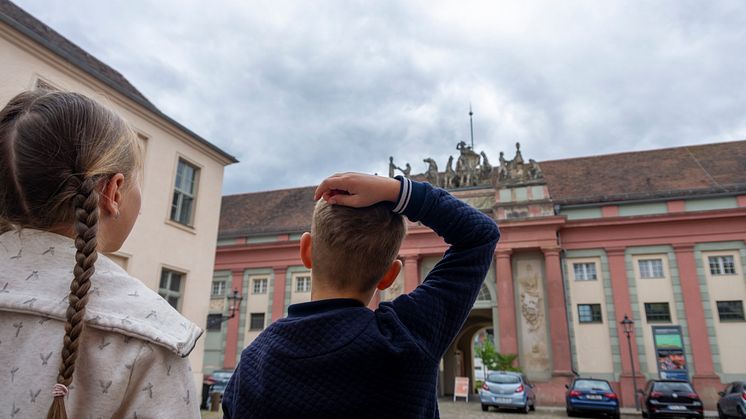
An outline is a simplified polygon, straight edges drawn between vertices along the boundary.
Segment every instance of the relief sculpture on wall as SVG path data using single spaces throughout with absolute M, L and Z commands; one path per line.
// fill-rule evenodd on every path
M 516 261 L 516 280 L 518 291 L 519 314 L 521 321 L 520 343 L 521 367 L 534 378 L 538 378 L 548 370 L 550 364 L 548 347 L 546 343 L 548 338 L 548 328 L 545 307 L 545 298 L 542 274 L 542 260 L 538 257 L 527 257 Z

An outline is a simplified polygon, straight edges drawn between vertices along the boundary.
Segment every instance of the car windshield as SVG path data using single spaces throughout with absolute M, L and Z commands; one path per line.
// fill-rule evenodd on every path
M 675 382 L 658 382 L 654 384 L 653 390 L 656 391 L 665 393 L 680 392 L 693 392 L 692 386 L 688 383 L 682 382 L 681 383 Z
M 577 390 L 598 390 L 602 391 L 611 392 L 611 389 L 608 383 L 604 381 L 594 380 L 576 380 L 573 388 Z
M 501 384 L 517 384 L 521 382 L 520 378 L 516 375 L 504 374 L 494 373 L 489 375 L 487 381 L 494 383 Z
M 213 372 L 212 376 L 214 380 L 223 380 L 227 381 L 231 378 L 232 372 Z

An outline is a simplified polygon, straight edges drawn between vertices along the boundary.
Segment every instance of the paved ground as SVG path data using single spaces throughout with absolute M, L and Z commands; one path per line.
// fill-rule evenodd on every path
M 550 419 L 566 418 L 565 410 L 561 407 L 538 407 L 535 412 L 531 412 L 526 416 L 518 412 L 507 410 L 502 410 L 498 411 L 492 408 L 487 412 L 482 412 L 480 403 L 472 400 L 468 404 L 462 399 L 454 403 L 451 399 L 444 398 L 439 400 L 439 407 L 441 419 L 520 419 L 524 418 L 529 419 Z M 623 409 L 622 414 L 622 419 L 641 419 L 641 415 L 632 409 Z M 208 412 L 202 411 L 202 419 L 222 419 L 222 414 L 219 412 Z M 706 411 L 706 417 L 717 417 L 716 412 Z M 596 418 L 602 418 L 602 416 L 596 416 Z
M 498 419 L 544 419 L 565 417 L 564 409 L 540 408 L 536 411 L 530 413 L 527 417 L 519 413 L 507 410 L 496 411 L 495 409 L 491 409 L 487 412 L 482 412 L 480 403 L 472 401 L 467 404 L 463 399 L 455 403 L 450 399 L 441 399 L 439 403 L 440 415 L 442 419 L 479 419 L 483 418 Z M 222 414 L 219 412 L 212 412 L 202 411 L 202 419 L 222 419 Z

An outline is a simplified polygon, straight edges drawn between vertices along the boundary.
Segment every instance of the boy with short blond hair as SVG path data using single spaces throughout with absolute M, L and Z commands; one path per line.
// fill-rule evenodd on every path
M 440 360 L 468 316 L 490 265 L 499 236 L 497 226 L 491 218 L 455 198 L 442 189 L 400 177 L 394 179 L 346 172 L 326 178 L 316 190 L 315 199 L 323 199 L 315 208 L 311 234 L 305 232 L 301 239 L 301 259 L 306 267 L 312 268 L 312 293 L 310 302 L 290 305 L 287 317 L 274 322 L 242 353 L 240 362 L 224 394 L 223 409 L 226 418 L 286 418 L 309 417 L 332 418 L 438 418 L 437 395 L 437 376 Z M 386 289 L 394 282 L 403 265 L 396 257 L 406 231 L 400 214 L 430 227 L 450 245 L 443 258 L 414 291 L 382 304 L 374 311 L 367 308 L 376 290 Z

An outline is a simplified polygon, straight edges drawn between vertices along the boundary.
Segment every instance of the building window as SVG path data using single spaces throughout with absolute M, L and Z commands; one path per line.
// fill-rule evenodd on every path
M 580 323 L 601 323 L 604 321 L 602 320 L 601 305 L 599 304 L 578 304 L 578 317 Z
M 744 321 L 745 319 L 743 306 L 743 302 L 739 300 L 733 301 L 716 301 L 719 317 L 721 321 Z
M 267 290 L 268 279 L 266 278 L 254 278 L 252 281 L 252 294 L 266 294 Z
M 643 259 L 638 261 L 638 264 L 640 273 L 640 277 L 644 279 L 655 278 L 664 278 L 663 266 L 662 259 Z
M 218 313 L 213 314 L 208 314 L 207 321 L 207 331 L 220 331 L 222 326 L 223 315 Z
M 195 201 L 196 183 L 199 169 L 180 158 L 178 162 L 170 219 L 179 223 L 190 226 L 193 224 L 193 213 Z
M 732 275 L 736 274 L 734 260 L 734 256 L 709 256 L 708 259 L 710 271 L 711 275 Z
M 309 276 L 300 276 L 296 277 L 296 285 L 295 292 L 297 293 L 301 293 L 310 292 L 311 288 L 311 277 Z
M 477 299 L 477 301 L 491 301 L 491 295 L 489 290 L 485 284 L 483 283 L 480 289 Z
M 573 266 L 575 280 L 580 281 L 595 280 L 597 279 L 596 266 L 597 265 L 593 262 L 589 263 L 574 263 Z
M 260 331 L 264 329 L 265 319 L 265 313 L 250 313 L 250 322 L 249 331 Z
M 226 283 L 226 281 L 213 281 L 212 286 L 211 296 L 216 297 L 220 297 L 225 295 Z
M 656 322 L 664 322 L 671 323 L 671 318 L 669 306 L 668 302 L 662 302 L 660 303 L 645 303 L 644 306 L 645 310 L 646 318 L 649 323 Z
M 185 274 L 163 268 L 162 271 L 159 287 L 159 295 L 168 301 L 171 306 L 178 310 L 179 306 L 182 289 L 182 285 Z
M 61 90 L 54 86 L 50 83 L 40 78 L 39 77 L 36 81 L 35 86 L 36 89 L 40 89 L 56 91 Z

